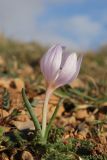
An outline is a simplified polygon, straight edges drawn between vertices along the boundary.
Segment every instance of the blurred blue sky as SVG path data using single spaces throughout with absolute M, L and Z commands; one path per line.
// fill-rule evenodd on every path
M 6 36 L 17 39 L 23 41 L 32 41 L 34 40 L 40 42 L 45 45 L 56 43 L 61 43 L 66 46 L 75 50 L 81 49 L 79 50 L 95 49 L 107 43 L 107 0 L 0 0 L 0 32 L 4 33 Z

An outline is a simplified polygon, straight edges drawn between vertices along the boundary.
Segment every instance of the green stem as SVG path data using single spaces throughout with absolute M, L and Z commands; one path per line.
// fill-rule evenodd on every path
M 41 136 L 41 128 L 38 120 L 35 114 L 34 115 L 34 110 L 33 112 L 32 107 L 25 93 L 25 89 L 23 87 L 22 92 L 22 94 L 23 100 L 25 104 L 25 106 L 29 113 L 34 124 L 35 128 L 36 129 L 37 129 Z
M 45 136 L 45 140 L 47 140 L 48 134 L 52 125 L 52 123 L 54 120 L 59 109 L 59 108 L 62 104 L 64 100 L 65 99 L 60 99 L 58 105 L 56 107 L 52 116 L 46 129 Z
M 42 113 L 42 138 L 44 138 L 46 130 L 47 117 L 48 109 L 48 105 L 49 99 L 51 95 L 52 91 L 49 87 L 46 92 L 46 94 L 43 108 Z

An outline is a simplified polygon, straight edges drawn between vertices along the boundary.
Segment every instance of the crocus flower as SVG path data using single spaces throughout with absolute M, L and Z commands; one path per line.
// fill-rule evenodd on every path
M 49 88 L 50 86 L 53 90 L 57 88 L 66 84 L 68 84 L 76 79 L 78 75 L 80 68 L 82 60 L 82 55 L 78 57 L 76 53 L 69 54 L 65 52 L 64 53 L 65 48 L 58 44 L 53 46 L 48 50 L 48 51 L 42 58 L 40 64 L 41 70 L 47 82 Z
M 46 135 L 46 126 L 48 110 L 48 102 L 51 95 L 54 90 L 59 87 L 69 83 L 76 79 L 78 75 L 80 68 L 80 67 L 82 60 L 82 55 L 78 57 L 76 53 L 69 54 L 65 52 L 64 53 L 65 48 L 58 44 L 53 46 L 52 46 L 42 58 L 40 62 L 40 64 L 41 70 L 45 78 L 47 83 L 47 87 L 45 99 L 42 114 L 42 137 L 45 137 Z

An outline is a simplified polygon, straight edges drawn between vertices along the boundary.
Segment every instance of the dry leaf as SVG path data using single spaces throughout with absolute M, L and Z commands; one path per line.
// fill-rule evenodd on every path
M 22 155 L 22 160 L 34 160 L 34 159 L 31 153 L 27 151 L 24 151 Z
M 16 126 L 17 129 L 22 130 L 29 129 L 34 130 L 35 129 L 32 121 L 30 120 L 28 120 L 24 122 L 16 121 L 12 121 L 12 124 Z
M 76 118 L 79 119 L 84 119 L 88 117 L 89 116 L 87 110 L 78 110 L 76 113 Z

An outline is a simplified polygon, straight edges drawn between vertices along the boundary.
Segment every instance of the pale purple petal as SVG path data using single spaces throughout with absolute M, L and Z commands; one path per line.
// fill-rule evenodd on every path
M 63 67 L 67 59 L 70 54 L 70 53 L 64 51 L 63 56 L 62 54 L 62 59 L 60 68 L 64 68 Z
M 58 78 L 56 79 L 55 83 L 57 87 L 67 84 L 69 81 L 73 76 L 76 71 L 77 60 L 77 56 L 76 53 L 73 53 L 69 55 L 66 60 L 64 65 L 63 66 L 63 67 L 60 73 L 59 74 Z
M 49 49 L 47 53 L 43 56 L 40 63 L 41 69 L 42 72 L 44 76 L 48 82 L 53 81 L 55 79 L 58 72 L 60 68 L 62 57 L 62 49 L 61 45 L 55 45 Z
M 77 64 L 76 71 L 73 76 L 69 81 L 69 83 L 75 80 L 77 77 L 79 73 L 82 61 L 83 57 L 83 55 L 80 55 L 78 59 Z

